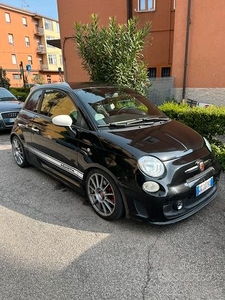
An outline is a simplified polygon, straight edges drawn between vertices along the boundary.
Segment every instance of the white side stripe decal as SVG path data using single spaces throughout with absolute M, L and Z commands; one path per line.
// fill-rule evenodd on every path
M 32 147 L 27 145 L 26 148 L 31 152 L 37 156 L 41 158 L 46 161 L 51 162 L 49 163 L 53 164 L 58 167 L 81 179 L 83 179 L 83 173 L 77 169 L 65 163 L 61 162 L 61 161 L 54 158 Z

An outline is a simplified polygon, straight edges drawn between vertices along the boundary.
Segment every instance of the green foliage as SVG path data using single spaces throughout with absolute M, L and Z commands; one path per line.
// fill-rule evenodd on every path
M 10 85 L 10 80 L 7 78 L 6 71 L 1 68 L 3 67 L 0 67 L 0 86 L 5 88 L 9 89 Z
M 23 102 L 24 102 L 29 93 L 29 89 L 21 88 L 10 88 L 10 92 L 16 96 L 18 100 L 22 101 Z
M 45 83 L 45 79 L 44 78 L 41 74 L 37 74 L 32 80 L 33 83 L 36 84 L 44 84 Z
M 195 130 L 208 139 L 212 147 L 213 152 L 217 156 L 218 160 L 221 164 L 224 171 L 225 169 L 225 144 L 221 140 L 221 136 L 225 136 L 225 107 L 210 106 L 206 108 L 197 106 L 195 107 L 191 107 L 186 104 L 181 104 L 174 102 L 168 102 L 159 106 L 159 109 L 163 111 L 167 116 L 189 126 Z
M 74 38 L 77 45 L 78 56 L 81 58 L 83 67 L 89 75 L 91 81 L 109 83 L 127 86 L 133 88 L 142 94 L 146 94 L 146 90 L 150 83 L 147 74 L 147 68 L 144 62 L 142 53 L 145 43 L 145 39 L 148 35 L 150 30 L 150 24 L 148 21 L 143 28 L 138 29 L 139 21 L 136 17 L 128 20 L 127 24 L 117 24 L 116 17 L 110 17 L 108 26 L 99 26 L 99 19 L 96 14 L 92 14 L 90 24 L 82 24 L 79 22 L 74 23 L 75 34 Z
M 225 171 L 225 146 L 223 143 L 219 145 L 215 144 L 211 144 L 213 153 L 214 153 L 222 167 L 223 171 Z

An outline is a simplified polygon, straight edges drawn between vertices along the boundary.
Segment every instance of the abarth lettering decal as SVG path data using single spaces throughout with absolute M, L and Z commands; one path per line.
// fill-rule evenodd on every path
M 58 167 L 81 179 L 83 179 L 83 173 L 77 169 L 71 166 L 44 153 L 32 147 L 27 145 L 26 148 L 31 152 L 37 156 L 41 158 L 46 161 L 51 162 L 49 163 L 53 164 Z

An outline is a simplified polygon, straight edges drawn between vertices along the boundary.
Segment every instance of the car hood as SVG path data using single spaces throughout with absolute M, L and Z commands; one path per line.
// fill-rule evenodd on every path
M 126 151 L 131 153 L 137 157 L 141 156 L 145 154 L 151 154 L 158 157 L 162 160 L 168 160 L 177 157 L 179 157 L 197 150 L 203 147 L 203 139 L 200 134 L 199 134 L 188 126 L 172 120 L 161 125 L 150 126 L 141 128 L 133 127 L 124 128 L 120 130 L 115 130 L 106 132 L 102 131 L 101 133 L 103 140 L 106 139 L 114 144 L 114 149 L 120 147 Z
M 0 112 L 7 111 L 18 111 L 22 108 L 23 104 L 23 103 L 16 100 L 12 101 L 0 101 Z

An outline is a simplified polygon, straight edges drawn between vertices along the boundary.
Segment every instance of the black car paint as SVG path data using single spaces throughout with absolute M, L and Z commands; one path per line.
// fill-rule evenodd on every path
M 73 130 L 66 128 L 62 129 L 54 125 L 48 130 L 49 119 L 36 113 L 32 113 L 26 110 L 22 110 L 13 128 L 11 138 L 15 134 L 23 141 L 29 162 L 65 182 L 84 194 L 84 185 L 87 173 L 90 169 L 97 168 L 103 170 L 110 175 L 119 187 L 126 209 L 126 215 L 134 218 L 148 221 L 157 224 L 169 224 L 183 219 L 197 211 L 213 199 L 217 193 L 220 170 L 219 164 L 208 150 L 203 139 L 198 133 L 184 125 L 171 120 L 162 123 L 156 122 L 152 125 L 135 125 L 131 127 L 119 128 L 97 128 L 87 111 L 84 110 L 85 106 L 71 89 L 66 86 L 62 88 L 68 92 L 82 112 L 87 121 L 89 129 L 77 128 Z M 142 184 L 147 180 L 153 180 L 140 171 L 137 165 L 137 159 L 145 154 L 150 154 L 159 158 L 166 166 L 166 173 L 160 178 L 153 179 L 160 185 L 160 190 L 156 193 L 147 193 L 143 191 Z M 214 176 L 215 184 L 209 193 L 198 196 L 196 201 L 195 186 L 211 176 Z M 70 174 L 65 170 L 53 165 L 37 156 L 35 151 L 40 151 L 51 157 L 56 157 L 61 163 L 72 167 Z M 190 173 L 184 173 L 188 169 L 192 169 L 199 158 L 205 161 L 207 169 L 200 173 L 198 168 Z M 185 203 L 184 208 L 179 212 L 174 205 L 181 198 Z M 49 138 L 53 130 L 57 134 L 57 138 Z M 78 169 L 82 175 L 71 176 Z M 31 132 L 31 127 L 35 129 Z

